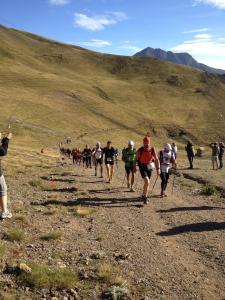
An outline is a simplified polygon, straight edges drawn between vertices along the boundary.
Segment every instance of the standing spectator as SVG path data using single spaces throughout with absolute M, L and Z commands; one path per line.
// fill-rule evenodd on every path
M 219 166 L 218 162 L 219 158 L 220 148 L 217 143 L 213 143 L 209 145 L 211 147 L 212 151 L 212 157 L 211 155 L 212 160 L 212 164 L 213 170 L 218 170 Z
M 195 154 L 195 152 L 193 144 L 189 141 L 188 142 L 185 148 L 185 149 L 187 153 L 187 155 L 189 162 L 190 166 L 189 169 L 193 169 L 193 162 Z
M 220 164 L 219 169 L 222 169 L 223 167 L 223 158 L 225 146 L 223 142 L 222 142 L 220 143 L 219 144 L 219 149 L 220 147 L 219 156 L 219 162 Z
M 12 133 L 8 133 L 8 135 L 2 139 L 2 143 L 0 147 L 0 206 L 1 210 L 0 217 L 3 219 L 7 218 L 11 218 L 12 216 L 11 212 L 8 211 L 7 202 L 8 202 L 7 195 L 7 187 L 3 173 L 2 168 L 2 157 L 6 155 L 7 155 L 7 153 L 9 141 L 11 139 L 12 135 Z M 2 135 L 0 132 L 0 140 Z

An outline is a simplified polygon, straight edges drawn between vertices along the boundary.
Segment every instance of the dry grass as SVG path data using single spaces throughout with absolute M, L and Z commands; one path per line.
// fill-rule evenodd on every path
M 48 266 L 39 264 L 32 263 L 28 265 L 31 269 L 31 273 L 22 273 L 18 278 L 19 283 L 22 285 L 28 286 L 32 288 L 41 289 L 45 288 L 48 289 L 52 288 L 59 289 L 70 289 L 75 287 L 77 283 L 78 279 L 77 274 L 69 269 L 65 269 L 61 270 L 55 268 L 51 270 Z
M 24 231 L 20 229 L 14 228 L 15 229 L 10 229 L 9 231 L 5 233 L 5 236 L 6 240 L 13 242 L 16 241 L 16 242 L 20 242 L 24 240 L 25 239 L 25 235 Z
M 99 279 L 108 284 L 119 286 L 125 286 L 127 283 L 126 279 L 123 278 L 119 269 L 109 263 L 105 263 L 101 265 L 100 265 L 98 269 L 97 276 L 98 274 Z
M 83 217 L 81 218 L 87 217 L 91 215 L 95 212 L 95 209 L 86 207 L 80 207 L 76 208 L 74 213 L 75 213 L 76 216 Z
M 47 148 L 46 153 L 40 157 L 45 160 L 47 154 L 52 157 L 58 157 L 57 150 L 51 154 L 48 149 L 56 145 L 56 141 L 65 140 L 65 136 L 69 134 L 78 146 L 83 146 L 86 142 L 93 144 L 98 138 L 105 142 L 108 138 L 108 128 L 112 141 L 122 147 L 128 138 L 139 141 L 142 134 L 146 132 L 146 128 L 158 135 L 158 141 L 166 137 L 167 132 L 176 132 L 181 127 L 188 127 L 190 118 L 194 124 L 188 131 L 197 137 L 201 136 L 207 140 L 214 135 L 213 131 L 207 131 L 209 122 L 221 121 L 218 111 L 225 113 L 225 86 L 217 77 L 203 74 L 197 70 L 148 58 L 110 56 L 84 50 L 77 50 L 67 45 L 60 45 L 50 41 L 45 42 L 38 36 L 28 37 L 27 33 L 20 32 L 9 29 L 0 28 L 0 39 L 6 41 L 7 48 L 1 44 L 1 50 L 8 52 L 11 56 L 1 57 L 0 74 L 3 80 L 0 89 L 0 100 L 3 104 L 0 114 L 1 125 L 5 124 L 9 115 L 13 114 L 13 129 L 17 136 L 14 147 L 35 148 L 40 153 L 41 148 Z M 182 87 L 172 87 L 167 82 L 167 78 L 176 75 L 183 83 Z M 201 93 L 195 93 L 196 89 L 209 90 L 207 97 Z M 224 136 L 225 130 L 222 126 L 219 134 Z M 63 59 L 57 60 L 58 53 L 62 53 Z M 198 129 L 200 124 L 207 129 L 203 130 Z M 154 123 L 162 123 L 161 118 L 163 114 L 163 124 L 154 125 Z M 103 128 L 104 130 L 97 130 L 94 128 Z M 50 168 L 43 163 L 43 167 Z M 59 114 L 62 110 L 64 114 Z M 49 56 L 45 57 L 46 52 Z

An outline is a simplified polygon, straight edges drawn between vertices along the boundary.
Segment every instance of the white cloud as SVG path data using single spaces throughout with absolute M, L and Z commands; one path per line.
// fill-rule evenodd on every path
M 211 35 L 207 34 L 198 34 L 193 37 L 196 39 L 210 39 L 213 37 Z
M 199 61 L 201 62 L 217 68 L 224 68 L 225 70 L 225 43 L 222 37 L 217 38 L 213 36 L 206 34 L 198 34 L 200 35 L 195 35 L 193 40 L 190 41 L 186 41 L 172 48 L 171 50 L 175 52 L 187 52 L 193 56 Z
M 195 0 L 195 3 L 198 3 L 196 4 L 200 3 L 213 6 L 219 9 L 225 9 L 225 0 Z
M 67 4 L 70 3 L 70 0 L 49 0 L 49 2 L 51 5 L 55 5 L 62 6 Z
M 91 41 L 87 42 L 83 42 L 82 44 L 86 46 L 91 47 L 101 48 L 103 47 L 112 45 L 113 44 L 109 41 L 102 40 L 98 39 L 91 39 Z
M 201 32 L 205 32 L 209 31 L 209 28 L 199 28 L 201 29 L 196 29 L 182 32 L 182 34 L 196 33 Z
M 106 26 L 116 24 L 126 19 L 127 17 L 125 13 L 121 12 L 111 12 L 104 15 L 99 15 L 89 16 L 85 14 L 77 13 L 74 14 L 74 25 L 82 28 L 87 29 L 92 31 L 103 30 Z

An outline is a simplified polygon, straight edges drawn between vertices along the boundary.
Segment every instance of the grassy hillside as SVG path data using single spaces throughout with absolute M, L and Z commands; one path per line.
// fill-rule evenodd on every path
M 225 113 L 225 84 L 224 80 L 216 76 L 203 73 L 194 69 L 160 61 L 156 59 L 107 55 L 89 51 L 81 48 L 63 44 L 28 33 L 10 29 L 0 26 L 0 101 L 1 105 L 0 116 L 0 124 L 3 131 L 9 120 L 17 134 L 16 145 L 30 145 L 34 147 L 48 144 L 53 145 L 69 136 L 80 145 L 87 143 L 93 143 L 99 139 L 105 142 L 109 137 L 121 147 L 127 138 L 139 139 L 140 135 L 149 130 L 158 142 L 167 135 L 177 140 L 182 132 L 186 132 L 194 138 L 200 141 L 209 141 L 215 138 L 225 138 L 225 128 L 223 124 Z

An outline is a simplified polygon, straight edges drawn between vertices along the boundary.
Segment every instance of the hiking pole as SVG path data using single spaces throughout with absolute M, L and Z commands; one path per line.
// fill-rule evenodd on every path
M 152 194 L 158 179 L 159 175 L 157 173 L 157 176 L 152 189 L 150 193 L 151 196 Z

